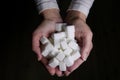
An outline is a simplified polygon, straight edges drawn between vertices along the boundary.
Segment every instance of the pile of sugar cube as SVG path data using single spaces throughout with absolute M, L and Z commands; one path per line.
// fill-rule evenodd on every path
M 68 25 L 65 23 L 58 23 L 55 28 L 56 32 L 50 35 L 50 37 L 48 38 L 44 36 L 41 37 L 40 41 L 43 46 L 44 44 L 44 47 L 42 51 L 42 54 L 44 57 L 49 59 L 49 61 L 48 65 L 53 68 L 59 67 L 59 70 L 62 71 L 66 71 L 67 67 L 68 67 L 72 66 L 77 59 L 81 57 L 80 50 L 79 46 L 78 45 L 76 40 L 75 39 L 75 29 L 74 25 Z

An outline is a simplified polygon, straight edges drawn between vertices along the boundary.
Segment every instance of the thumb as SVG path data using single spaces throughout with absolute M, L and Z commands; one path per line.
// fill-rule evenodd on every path
M 33 34 L 32 43 L 32 50 L 37 54 L 38 60 L 39 61 L 40 61 L 42 57 L 41 52 L 39 40 L 40 40 L 41 34 Z

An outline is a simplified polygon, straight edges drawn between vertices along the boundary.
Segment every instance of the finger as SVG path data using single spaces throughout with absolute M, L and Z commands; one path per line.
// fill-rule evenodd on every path
M 75 33 L 75 37 L 78 41 L 81 35 L 81 33 L 76 30 Z
M 41 34 L 33 34 L 32 45 L 32 50 L 37 54 L 38 60 L 39 61 L 40 61 L 42 57 L 41 54 L 40 45 L 39 41 L 41 36 Z
M 86 60 L 90 54 L 91 51 L 93 47 L 92 41 L 91 44 L 87 54 L 86 55 L 82 54 L 84 55 L 82 56 L 86 56 Z M 84 61 L 85 61 L 85 60 L 84 59 Z
M 55 69 L 50 67 L 48 64 L 48 60 L 44 58 L 42 58 L 41 62 L 42 62 L 48 71 L 51 75 L 55 75 Z
M 59 70 L 57 66 L 56 70 L 56 74 L 58 77 L 62 77 L 63 76 L 62 71 Z
M 69 76 L 71 72 L 67 70 L 67 71 L 64 72 L 65 76 Z
M 81 52 L 81 56 L 84 61 L 86 61 L 87 58 L 90 53 L 90 52 L 92 48 L 91 43 L 92 45 L 92 40 L 91 36 L 87 36 L 83 38 L 83 44 Z
M 71 74 L 70 73 L 77 69 L 84 61 L 80 58 L 79 59 L 75 61 L 74 65 L 70 67 L 68 67 L 68 71 L 65 72 L 66 77 L 67 76 Z

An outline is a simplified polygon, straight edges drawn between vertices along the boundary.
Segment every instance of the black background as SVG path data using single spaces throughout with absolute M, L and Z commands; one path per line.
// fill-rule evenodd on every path
M 17 1 L 12 0 L 14 1 L 9 1 L 7 4 L 5 1 L 3 8 L 4 8 L 2 12 L 5 12 L 5 16 L 2 16 L 5 23 L 3 23 L 4 27 L 2 28 L 1 29 L 1 37 L 1 41 L 2 51 L 0 71 L 2 74 L 2 76 L 0 80 L 120 80 L 120 68 L 119 64 L 120 64 L 119 58 L 120 50 L 119 44 L 120 38 L 119 40 L 120 34 L 119 36 L 120 31 L 119 10 L 119 6 L 120 4 L 117 4 L 118 2 L 114 0 L 96 0 L 93 5 L 90 11 L 89 15 L 87 19 L 87 22 L 93 32 L 94 36 L 93 37 L 93 42 L 94 46 L 89 57 L 87 61 L 85 62 L 76 70 L 69 76 L 67 77 L 62 77 L 60 78 L 56 76 L 50 76 L 46 69 L 44 67 L 41 63 L 37 61 L 36 55 L 32 51 L 31 45 L 32 37 L 32 33 L 37 26 L 42 20 L 41 16 L 38 15 L 35 4 L 33 0 L 21 0 Z M 60 4 L 59 5 L 61 9 L 61 13 L 63 17 L 64 18 L 66 14 L 65 13 L 66 8 L 67 10 L 67 5 L 69 5 L 70 1 L 68 0 L 61 0 Z M 8 5 L 7 7 L 5 6 Z

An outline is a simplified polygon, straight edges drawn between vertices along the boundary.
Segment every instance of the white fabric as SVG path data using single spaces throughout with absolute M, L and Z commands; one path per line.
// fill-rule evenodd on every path
M 58 9 L 59 9 L 57 4 L 56 0 L 35 0 L 39 14 L 45 10 L 48 9 L 55 9 L 53 8 Z
M 68 9 L 69 10 L 74 10 L 79 11 L 83 13 L 87 16 L 88 16 L 89 11 L 94 1 L 95 0 L 72 0 L 72 1 Z M 56 0 L 35 0 L 37 7 L 37 8 L 39 12 L 40 13 L 47 9 L 51 9 L 56 8 L 54 9 L 59 9 L 57 4 Z
M 88 16 L 89 11 L 94 1 L 95 0 L 72 0 L 71 4 L 70 5 L 68 10 L 74 10 L 79 11 L 83 13 L 87 16 Z
M 38 5 L 42 3 L 51 2 L 56 2 L 56 0 L 35 0 L 36 4 Z

